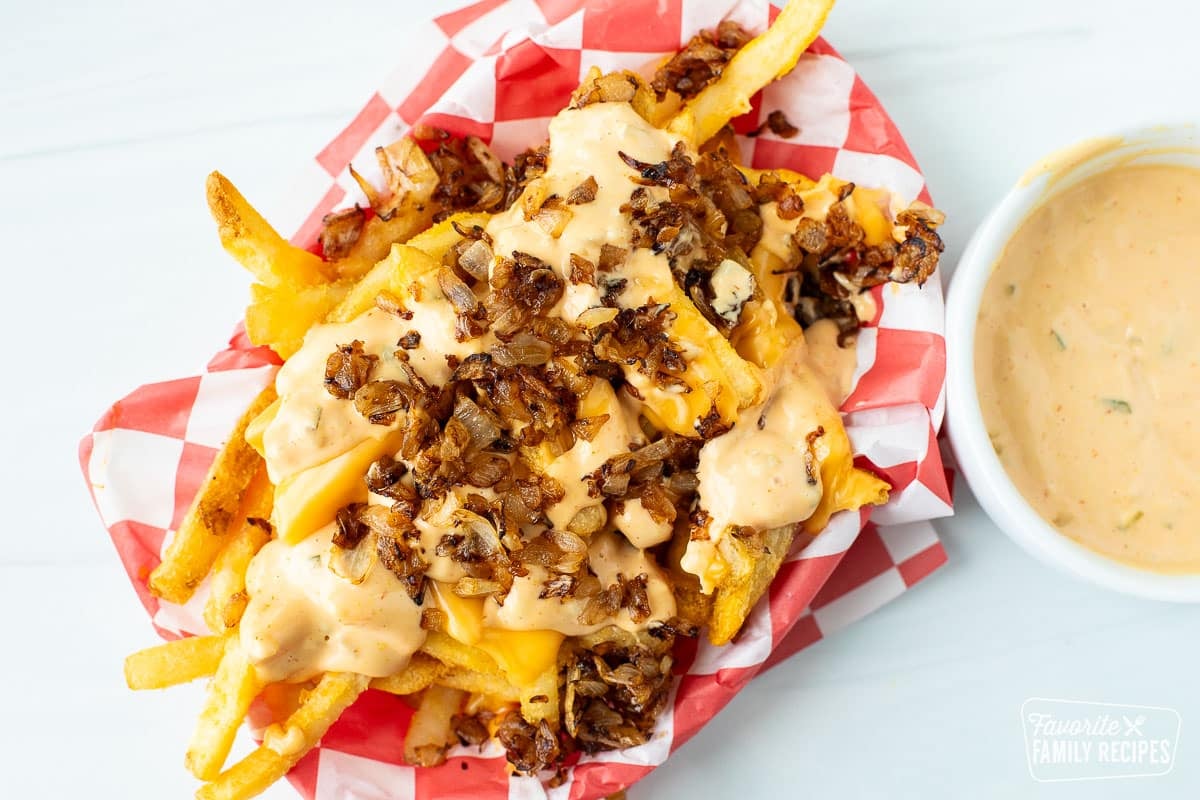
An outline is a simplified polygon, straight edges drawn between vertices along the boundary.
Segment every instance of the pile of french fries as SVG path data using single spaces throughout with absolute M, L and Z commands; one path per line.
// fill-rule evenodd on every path
M 274 536 L 288 537 L 289 515 L 329 515 L 343 500 L 334 488 L 272 483 L 254 443 L 278 399 L 270 386 L 248 407 L 216 458 L 190 510 L 149 581 L 152 592 L 167 602 L 185 604 L 205 579 L 209 592 L 203 615 L 212 634 L 168 642 L 131 655 L 124 664 L 127 682 L 132 689 L 156 689 L 202 678 L 211 678 L 206 702 L 186 753 L 187 768 L 204 783 L 197 796 L 206 800 L 239 800 L 256 795 L 284 776 L 362 692 L 371 688 L 409 697 L 416 708 L 405 744 L 405 757 L 412 764 L 429 764 L 454 740 L 450 721 L 473 697 L 520 709 L 527 722 L 559 725 L 560 676 L 557 668 L 518 688 L 489 654 L 435 630 L 401 673 L 381 678 L 330 672 L 302 685 L 265 684 L 239 643 L 238 626 L 248 601 L 245 575 L 254 555 Z M 369 218 L 351 249 L 330 261 L 288 244 L 224 177 L 214 172 L 207 183 L 208 200 L 224 246 L 254 277 L 246 320 L 249 337 L 287 358 L 296 352 L 314 324 L 349 321 L 375 306 L 380 295 L 400 297 L 433 274 L 465 229 L 486 224 L 488 215 L 466 213 L 432 224 L 435 206 L 431 200 L 438 178 L 419 146 L 406 138 L 376 153 L 391 193 L 386 212 Z M 729 62 L 720 78 L 686 103 L 642 92 L 632 102 L 639 112 L 697 150 L 749 107 L 751 95 L 792 68 L 822 26 L 833 0 L 791 0 L 769 30 L 750 42 Z M 753 341 L 730 343 L 705 320 L 682 292 L 668 299 L 676 316 L 671 336 L 699 345 L 688 371 L 698 376 L 694 400 L 703 411 L 719 396 L 735 400 L 721 412 L 726 419 L 761 400 L 762 371 L 800 331 L 787 310 L 762 300 Z M 774 577 L 796 533 L 796 525 L 772 531 L 733 560 L 731 572 L 713 596 L 701 595 L 694 579 L 677 570 L 681 541 L 671 548 L 680 618 L 708 625 L 713 642 L 729 642 Z M 861 473 L 831 469 L 825 477 L 829 498 L 807 526 L 815 534 L 840 507 L 878 501 L 887 487 Z M 280 720 L 266 731 L 262 746 L 232 766 L 225 765 L 236 733 L 252 702 L 261 696 Z M 673 419 L 668 408 L 658 414 L 662 429 L 695 435 L 689 420 Z M 771 285 L 775 265 L 769 258 L 756 266 L 761 284 Z M 850 462 L 848 443 L 842 435 L 828 461 Z M 804 189 L 818 186 L 804 177 L 781 170 L 776 174 Z M 593 70 L 581 91 L 602 78 Z M 379 190 L 364 184 L 364 189 L 377 201 Z M 827 425 L 841 429 L 835 413 Z

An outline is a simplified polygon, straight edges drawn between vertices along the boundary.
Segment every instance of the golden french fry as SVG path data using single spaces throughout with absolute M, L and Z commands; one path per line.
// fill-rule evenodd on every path
M 135 690 L 159 689 L 192 681 L 198 678 L 211 676 L 217 671 L 226 647 L 226 639 L 221 636 L 195 636 L 171 641 L 135 652 L 126 658 L 124 668 L 125 677 L 128 687 Z
M 419 652 L 414 654 L 407 667 L 396 675 L 380 678 L 376 678 L 371 681 L 371 688 L 399 695 L 410 695 L 427 688 L 436 681 L 440 681 L 447 668 L 444 664 L 431 656 Z
M 240 621 L 248 601 L 245 584 L 247 569 L 252 558 L 270 539 L 271 533 L 268 521 L 272 508 L 273 488 L 269 482 L 248 510 L 244 521 L 237 532 L 217 557 L 212 572 L 210 592 L 204 611 L 205 622 L 214 633 L 223 633 L 236 627 Z
M 246 800 L 261 793 L 285 775 L 307 753 L 317 745 L 329 728 L 368 686 L 370 678 L 352 673 L 326 673 L 283 725 L 269 727 L 263 745 L 197 791 L 197 800 Z
M 890 488 L 889 484 L 871 473 L 854 466 L 850 443 L 839 420 L 837 429 L 831 428 L 829 424 L 825 424 L 828 452 L 822 460 L 820 468 L 823 487 L 822 497 L 813 515 L 802 524 L 806 532 L 814 535 L 825 529 L 831 516 L 839 511 L 859 508 L 865 505 L 881 505 L 887 502 Z
M 679 521 L 677 525 L 676 532 L 670 541 L 664 566 L 670 572 L 672 588 L 676 603 L 676 616 L 685 624 L 700 628 L 708 624 L 712 614 L 713 598 L 711 594 L 703 594 L 698 577 L 682 569 L 680 562 L 686 550 L 688 540 L 686 521 Z
M 328 313 L 327 321 L 335 323 L 348 322 L 375 306 L 376 298 L 382 291 L 389 291 L 402 301 L 408 294 L 407 286 L 421 276 L 436 273 L 441 262 L 421 250 L 408 245 L 394 244 L 385 258 L 360 279 L 342 301 Z
M 763 369 L 768 369 L 778 361 L 797 338 L 803 335 L 801 327 L 788 310 L 784 303 L 787 276 L 780 272 L 786 264 L 781 257 L 760 245 L 751 254 L 754 278 L 763 298 L 753 298 L 745 304 L 740 322 L 730 340 L 741 357 Z
M 457 229 L 469 230 L 474 227 L 484 228 L 490 218 L 489 214 L 477 212 L 460 212 L 445 219 L 408 240 L 406 245 L 419 249 L 440 262 L 445 254 L 462 239 Z
M 675 317 L 669 328 L 671 339 L 686 343 L 691 353 L 686 371 L 681 376 L 691 391 L 681 394 L 648 393 L 643 411 L 656 427 L 685 436 L 697 436 L 696 423 L 707 416 L 712 408 L 716 408 L 722 422 L 731 424 L 740 409 L 751 406 L 761 401 L 764 387 L 761 371 L 753 364 L 742 359 L 729 341 L 707 321 L 687 296 L 672 283 L 658 301 L 668 304 Z M 625 371 L 631 382 L 647 382 L 632 366 Z
M 437 682 L 449 687 L 465 691 L 471 694 L 505 702 L 519 702 L 521 698 L 521 691 L 502 676 L 477 672 L 457 667 L 449 667 L 437 677 Z
M 251 302 L 245 312 L 247 335 L 254 344 L 270 346 L 283 359 L 289 358 L 298 351 L 308 330 L 323 320 L 342 300 L 350 289 L 346 284 L 337 283 L 300 287 L 272 287 L 261 284 L 251 284 Z
M 237 730 L 245 716 L 251 703 L 264 686 L 255 668 L 243 651 L 236 636 L 229 638 L 221 662 L 209 687 L 204 708 L 199 718 L 186 754 L 185 763 L 194 776 L 202 780 L 211 780 L 219 774 L 235 739 Z
M 455 226 L 467 230 L 474 226 L 483 227 L 489 218 L 487 214 L 463 212 L 448 218 L 412 238 L 405 245 L 393 244 L 381 259 L 355 283 L 343 300 L 329 313 L 326 321 L 336 323 L 349 321 L 373 307 L 377 296 L 385 290 L 402 300 L 411 299 L 410 287 L 414 282 L 436 273 L 446 252 L 462 239 Z
M 180 605 L 189 599 L 197 586 L 209 572 L 221 549 L 228 542 L 240 508 L 254 499 L 255 493 L 263 491 L 268 484 L 260 455 L 244 440 L 248 423 L 276 399 L 275 386 L 269 385 L 255 399 L 244 413 L 215 459 L 201 487 L 166 552 L 160 565 L 151 573 L 149 585 L 154 595 Z
M 501 675 L 500 668 L 492 657 L 480 649 L 466 645 L 439 631 L 431 631 L 421 649 L 425 652 L 447 665 L 488 675 Z
M 466 692 L 441 685 L 435 684 L 424 691 L 417 709 L 413 716 L 405 736 L 404 757 L 407 763 L 417 766 L 434 766 L 445 761 L 445 749 L 455 741 L 450 719 L 461 710 L 466 700 Z
M 327 282 L 330 276 L 327 266 L 318 256 L 292 245 L 276 232 L 257 210 L 252 207 L 231 182 L 219 172 L 213 172 L 207 177 L 206 190 L 208 204 L 213 217 L 217 223 L 221 241 L 226 251 L 247 269 L 261 283 L 268 286 L 305 286 Z
M 749 42 L 729 61 L 720 77 L 685 104 L 683 108 L 667 125 L 668 130 L 698 146 L 716 134 L 728 121 L 751 110 L 750 98 L 770 82 L 784 75 L 793 68 L 802 54 L 817 36 L 835 0 L 789 0 L 775 21 L 766 31 Z
M 718 646 L 728 643 L 738 631 L 754 606 L 770 584 L 787 554 L 798 527 L 790 525 L 763 532 L 747 538 L 728 536 L 721 541 L 721 551 L 728 565 L 728 571 L 715 592 L 708 636 L 711 643 Z
M 559 724 L 559 666 L 556 664 L 542 673 L 531 685 L 520 688 L 521 715 L 529 722 L 536 725 L 544 719 L 556 730 Z
M 342 280 L 355 280 L 366 274 L 379 261 L 385 257 L 394 244 L 406 242 L 428 226 L 432 216 L 432 207 L 427 203 L 421 208 L 408 204 L 387 221 L 376 216 L 366 222 L 357 242 L 345 257 L 333 264 Z
M 439 176 L 428 157 L 417 143 L 409 137 L 404 137 L 387 146 L 376 148 L 375 153 L 387 185 L 388 197 L 384 197 L 351 168 L 351 174 L 367 196 L 377 215 L 366 222 L 349 253 L 335 264 L 337 272 L 344 279 L 355 279 L 364 274 L 386 255 L 392 245 L 406 241 L 429 226 L 435 210 L 432 197 L 439 183 Z

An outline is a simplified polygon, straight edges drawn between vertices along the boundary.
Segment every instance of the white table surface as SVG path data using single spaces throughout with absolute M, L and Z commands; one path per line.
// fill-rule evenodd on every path
M 0 67 L 0 213 L 3 228 L 0 336 L 8 352 L 0 396 L 0 488 L 8 514 L 0 555 L 0 612 L 6 634 L 0 654 L 0 797 L 185 797 L 195 786 L 182 768 L 182 751 L 202 696 L 200 685 L 135 696 L 122 686 L 121 658 L 155 639 L 85 493 L 76 462 L 76 443 L 110 401 L 143 382 L 193 371 L 222 343 L 244 306 L 247 278 L 222 253 L 203 204 L 203 176 L 217 166 L 269 211 L 297 165 L 324 144 L 403 54 L 390 46 L 408 16 L 449 9 L 455 2 L 331 3 L 21 3 L 5 0 Z M 1127 599 L 1080 584 L 1031 560 L 986 520 L 966 490 L 959 490 L 957 518 L 939 523 L 952 563 L 910 594 L 755 681 L 719 718 L 635 790 L 632 797 L 1036 797 L 1196 796 L 1200 792 L 1198 646 L 1200 609 Z M 1136 122 L 1198 119 L 1199 14 L 1192 2 L 1034 1 L 843 0 L 830 19 L 826 35 L 850 59 L 890 110 L 926 172 L 937 203 L 947 211 L 947 263 L 952 264 L 985 211 L 1032 160 L 1058 144 Z M 1163 778 L 1037 785 L 1027 771 L 1017 710 L 1030 695 L 1169 706 L 1182 712 L 1184 732 L 1175 770 Z M 293 796 L 281 785 L 269 797 Z

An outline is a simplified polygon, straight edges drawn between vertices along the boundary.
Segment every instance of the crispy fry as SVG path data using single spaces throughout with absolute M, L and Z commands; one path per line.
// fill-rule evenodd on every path
M 722 541 L 722 552 L 730 569 L 715 593 L 708 637 L 711 643 L 718 646 L 728 643 L 739 630 L 756 603 L 770 584 L 786 556 L 798 526 L 790 525 L 767 531 L 745 539 L 730 535 Z
M 559 669 L 557 663 L 544 672 L 531 684 L 520 688 L 521 713 L 527 722 L 535 725 L 544 720 L 550 724 L 552 728 L 557 729 L 559 724 Z
M 439 683 L 452 688 L 460 689 L 474 695 L 505 702 L 519 702 L 521 698 L 521 691 L 502 676 L 477 672 L 457 667 L 449 667 L 436 679 Z
M 667 303 L 675 317 L 668 329 L 673 340 L 686 343 L 693 351 L 686 371 L 681 377 L 688 385 L 689 391 L 682 395 L 650 394 L 643 411 L 656 427 L 685 436 L 697 436 L 697 420 L 703 419 L 715 406 L 722 422 L 731 425 L 739 410 L 761 402 L 764 384 L 761 372 L 755 365 L 742 359 L 732 345 L 703 316 L 685 294 L 673 284 L 663 289 L 661 301 Z M 626 373 L 631 382 L 646 382 L 636 372 L 636 367 L 626 367 Z
M 199 718 L 186 754 L 185 763 L 194 776 L 203 780 L 211 780 L 219 774 L 231 748 L 238 729 L 251 703 L 264 686 L 253 665 L 243 651 L 236 637 L 230 637 L 220 664 L 210 685 L 204 708 Z
M 682 569 L 680 562 L 686 550 L 688 539 L 686 533 L 687 525 L 685 520 L 680 520 L 677 524 L 676 532 L 669 544 L 664 565 L 670 572 L 673 593 L 676 601 L 676 614 L 683 623 L 694 626 L 698 629 L 707 625 L 712 616 L 713 596 L 702 592 L 700 582 L 698 577 Z
M 447 668 L 444 664 L 431 656 L 419 652 L 414 655 L 406 668 L 396 675 L 372 679 L 371 688 L 399 695 L 410 695 L 427 688 L 436 681 L 440 681 Z
M 270 538 L 269 520 L 273 498 L 273 488 L 269 482 L 248 509 L 241 527 L 218 556 L 212 571 L 210 594 L 204 610 L 205 621 L 214 633 L 223 633 L 237 626 L 248 601 L 245 583 L 247 569 L 252 558 Z
M 431 631 L 421 649 L 447 665 L 487 675 L 501 675 L 500 670 L 494 659 L 482 650 L 466 645 L 439 631 Z
M 251 302 L 246 311 L 247 335 L 254 344 L 270 346 L 284 360 L 298 351 L 308 330 L 321 321 L 341 302 L 349 290 L 347 284 L 323 284 L 295 289 L 290 287 L 271 287 L 260 284 L 251 284 Z
M 261 793 L 281 778 L 308 752 L 314 747 L 346 708 L 350 706 L 367 687 L 370 679 L 364 676 L 348 673 L 326 673 L 297 710 L 283 725 L 269 729 L 263 745 L 196 792 L 198 800 L 246 800 Z
M 366 274 L 378 262 L 386 256 L 393 245 L 406 242 L 428 227 L 432 214 L 431 208 L 427 202 L 420 210 L 414 206 L 403 208 L 394 216 L 387 220 L 375 216 L 365 224 L 361 236 L 352 250 L 345 258 L 336 262 L 335 267 L 341 279 L 355 280 Z
M 199 636 L 179 639 L 141 650 L 128 656 L 125 661 L 124 670 L 128 688 L 136 690 L 159 689 L 192 681 L 198 678 L 212 676 L 217 670 L 225 650 L 226 640 L 220 636 Z
M 327 322 L 348 322 L 375 305 L 376 298 L 382 291 L 387 291 L 404 301 L 410 294 L 407 287 L 423 276 L 436 272 L 445 253 L 462 238 L 455 225 L 465 230 L 486 224 L 489 215 L 477 213 L 460 213 L 441 222 L 414 237 L 405 245 L 393 244 L 381 259 L 363 275 L 339 304 L 328 313 Z
M 424 252 L 440 262 L 442 258 L 450 248 L 462 239 L 457 229 L 468 230 L 474 227 L 485 227 L 490 217 L 490 214 L 475 212 L 460 212 L 449 217 L 410 239 L 407 244 Z
M 445 761 L 445 750 L 455 741 L 450 719 L 461 710 L 466 700 L 466 692 L 436 684 L 426 689 L 406 733 L 404 749 L 404 758 L 407 763 L 417 766 L 434 766 Z
M 690 100 L 666 126 L 669 131 L 690 141 L 697 146 L 704 143 L 733 118 L 750 111 L 752 96 L 770 82 L 788 73 L 795 65 L 802 54 L 817 36 L 835 0 L 790 0 L 773 24 L 763 33 L 746 44 L 730 61 L 719 78 Z
M 435 209 L 431 199 L 440 179 L 428 157 L 417 143 L 407 136 L 387 146 L 376 148 L 375 153 L 386 182 L 387 195 L 383 196 L 351 168 L 351 174 L 360 185 L 377 215 L 366 222 L 347 255 L 336 262 L 335 268 L 341 278 L 353 280 L 363 275 L 388 253 L 392 244 L 405 242 L 430 225 Z
M 327 321 L 334 323 L 349 322 L 374 306 L 378 295 L 385 290 L 402 300 L 409 294 L 406 287 L 420 276 L 436 272 L 441 262 L 421 250 L 408 245 L 394 244 L 387 255 L 358 282 L 344 299 L 329 313 Z
M 267 481 L 261 458 L 245 440 L 245 433 L 248 423 L 276 399 L 275 387 L 271 384 L 260 393 L 245 411 L 214 461 L 202 485 L 165 554 L 162 562 L 151 574 L 149 583 L 151 591 L 157 596 L 177 604 L 185 603 L 209 571 L 221 549 L 230 538 L 239 508 L 254 499 L 256 492 L 264 491 Z
M 206 185 L 207 201 L 213 217 L 217 223 L 221 242 L 225 249 L 262 284 L 273 287 L 284 286 L 307 286 L 327 282 L 330 277 L 325 262 L 315 255 L 292 245 L 280 236 L 225 176 L 215 171 L 208 176 Z

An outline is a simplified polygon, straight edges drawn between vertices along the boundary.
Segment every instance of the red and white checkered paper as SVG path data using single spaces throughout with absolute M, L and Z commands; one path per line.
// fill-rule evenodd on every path
M 412 711 L 402 700 L 369 690 L 288 776 L 305 798 L 431 798 L 592 800 L 629 786 L 662 762 L 719 711 L 754 675 L 893 599 L 946 562 L 945 554 L 928 519 L 951 514 L 950 490 L 936 443 L 944 402 L 944 353 L 941 288 L 936 278 L 925 285 L 876 288 L 877 318 L 859 335 L 855 388 L 843 408 L 857 460 L 892 482 L 891 501 L 881 509 L 837 515 L 825 532 L 790 558 L 734 643 L 722 649 L 688 640 L 678 646 L 678 679 L 670 705 L 647 745 L 578 759 L 561 785 L 551 788 L 536 777 L 510 777 L 499 748 L 454 750 L 443 767 L 416 769 L 402 764 L 402 738 Z M 547 124 L 591 65 L 647 71 L 699 31 L 729 17 L 758 32 L 778 13 L 763 0 L 486 0 L 441 17 L 406 38 L 404 65 L 387 78 L 349 125 L 310 162 L 290 196 L 294 242 L 313 247 L 323 214 L 362 199 L 346 168 L 352 162 L 370 175 L 374 146 L 392 142 L 417 122 L 483 137 L 504 159 L 545 139 Z M 269 350 L 252 346 L 240 331 L 198 376 L 143 386 L 111 407 L 81 444 L 81 462 L 99 513 L 157 630 L 166 637 L 205 632 L 199 613 L 208 591 L 204 585 L 186 607 L 165 603 L 150 595 L 145 584 L 219 447 L 244 407 L 273 376 L 279 361 Z M 908 198 L 929 199 L 924 180 L 895 126 L 854 69 L 819 38 L 787 77 L 767 88 L 735 126 L 741 134 L 757 129 L 764 113 L 781 107 L 801 132 L 787 141 L 767 131 L 757 138 L 738 137 L 744 158 L 755 167 L 787 167 L 816 177 L 828 171 L 864 186 L 885 186 Z

